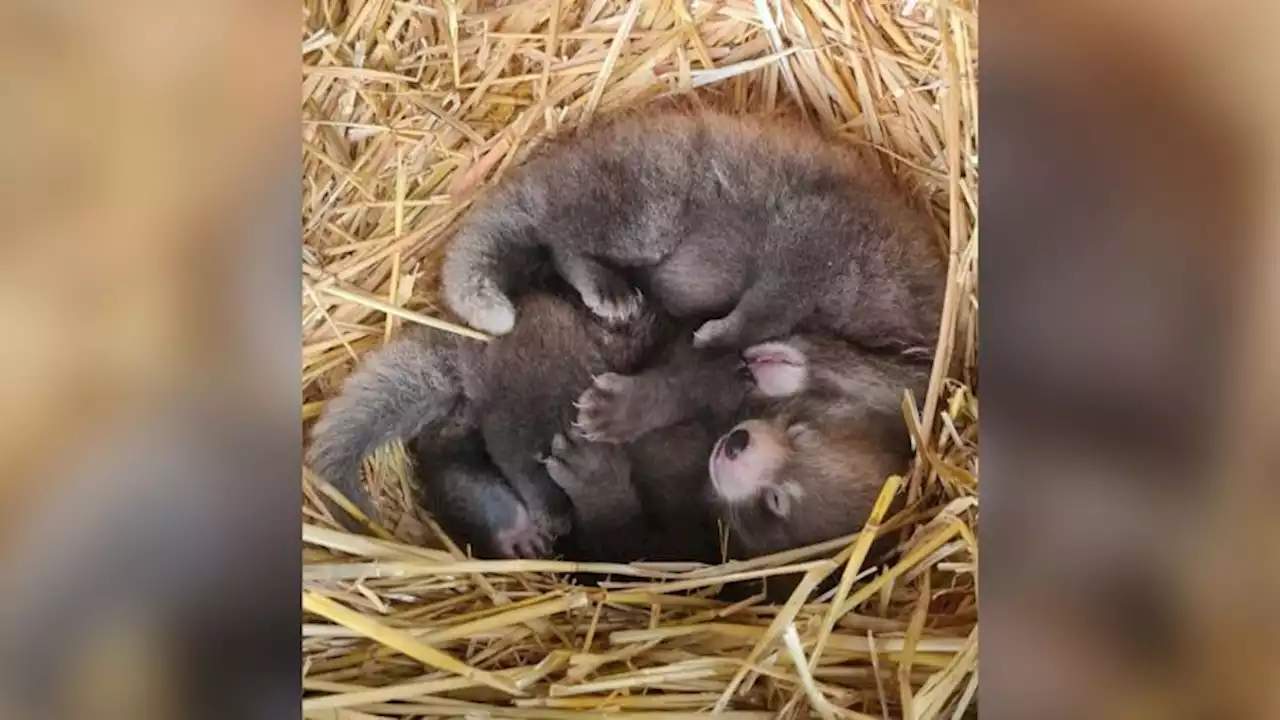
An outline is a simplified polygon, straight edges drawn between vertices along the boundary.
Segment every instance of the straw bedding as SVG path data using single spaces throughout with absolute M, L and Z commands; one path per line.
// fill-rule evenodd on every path
M 313 419 L 361 354 L 387 340 L 403 322 L 439 323 L 447 317 L 437 298 L 438 266 L 446 234 L 477 192 L 498 179 L 546 134 L 588 122 L 597 114 L 669 93 L 695 93 L 749 112 L 795 111 L 853 143 L 876 148 L 909 192 L 931 206 L 950 254 L 949 289 L 933 383 L 920 411 L 903 406 L 919 450 L 909 474 L 888 480 L 880 508 L 862 534 L 778 556 L 716 566 L 578 566 L 563 562 L 471 561 L 415 509 L 402 450 L 392 447 L 369 462 L 370 481 L 383 513 L 380 539 L 338 531 L 318 499 L 329 488 L 309 471 L 303 473 L 305 715 L 312 718 L 433 717 L 691 716 L 721 711 L 730 717 L 951 718 L 972 713 L 977 681 L 977 401 L 975 395 L 977 233 L 976 7 L 968 3 L 816 0 L 305 0 L 303 29 L 304 423 Z M 755 598 L 731 605 L 708 598 L 724 581 L 783 572 L 805 573 L 798 595 L 780 607 Z M 870 538 L 885 527 L 908 529 L 893 566 L 863 567 Z M 576 587 L 563 573 L 582 569 L 613 573 L 603 588 Z M 829 575 L 842 579 L 837 587 L 807 604 L 803 593 Z M 910 500 L 895 517 L 882 516 L 894 491 Z

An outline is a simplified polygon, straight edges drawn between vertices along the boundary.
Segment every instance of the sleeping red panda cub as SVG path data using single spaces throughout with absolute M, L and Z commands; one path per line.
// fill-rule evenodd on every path
M 698 476 L 685 478 L 684 487 L 666 487 L 663 497 L 674 506 L 704 498 L 729 529 L 732 552 L 738 556 L 756 556 L 811 544 L 860 530 L 887 476 L 905 471 L 912 449 L 901 410 L 904 390 L 920 399 L 928 383 L 928 366 L 872 353 L 841 341 L 809 334 L 749 347 L 742 355 L 754 392 L 743 404 L 741 420 L 716 439 Z M 698 368 L 695 362 L 664 365 L 635 376 L 603 375 L 579 398 L 575 440 L 562 439 L 549 464 L 550 473 L 577 505 L 579 496 L 625 495 L 616 489 L 650 482 L 643 474 L 627 478 L 625 462 L 603 462 L 601 456 L 635 454 L 635 447 L 654 443 L 651 453 L 661 452 L 663 433 L 697 415 L 699 398 L 725 395 L 738 380 L 730 374 Z M 575 469 L 585 464 L 596 472 L 588 478 Z

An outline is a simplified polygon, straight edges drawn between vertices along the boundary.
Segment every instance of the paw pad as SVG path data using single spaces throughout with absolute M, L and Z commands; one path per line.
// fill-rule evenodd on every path
M 801 351 L 789 344 L 778 342 L 769 342 L 749 348 L 742 354 L 748 369 L 759 392 L 766 397 L 785 397 L 797 394 L 803 390 L 808 378 L 808 369 L 805 357 Z

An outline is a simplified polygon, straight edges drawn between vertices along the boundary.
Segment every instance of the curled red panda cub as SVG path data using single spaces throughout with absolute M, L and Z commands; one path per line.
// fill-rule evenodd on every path
M 657 312 L 645 311 L 628 323 L 611 324 L 586 311 L 575 297 L 556 291 L 527 292 L 518 298 L 523 320 L 512 333 L 492 343 L 481 343 L 424 327 L 409 327 L 393 342 L 369 354 L 348 378 L 341 393 L 330 401 L 313 429 L 307 462 L 368 515 L 373 506 L 361 479 L 361 460 L 378 447 L 394 440 L 409 440 L 417 466 L 423 470 L 423 498 L 460 541 L 464 539 L 478 552 L 492 557 L 539 557 L 549 555 L 556 540 L 570 531 L 573 509 L 539 462 L 555 433 L 572 421 L 572 399 L 591 383 L 592 373 L 637 367 L 653 346 L 663 346 L 676 332 Z M 352 530 L 360 527 L 352 519 L 336 513 Z
M 534 258 L 546 256 L 593 313 L 617 321 L 634 317 L 642 306 L 633 290 L 638 285 L 651 302 L 677 318 L 699 323 L 693 342 L 700 347 L 739 348 L 799 331 L 816 330 L 862 344 L 900 348 L 932 347 L 936 339 L 944 288 L 944 260 L 925 216 L 907 202 L 875 162 L 846 143 L 838 142 L 800 124 L 770 117 L 671 107 L 663 102 L 597 120 L 586 131 L 547 142 L 473 206 L 446 252 L 441 283 L 449 307 L 471 325 L 499 336 L 512 331 L 518 317 L 510 295 Z
M 874 354 L 833 338 L 805 335 L 751 347 L 743 354 L 758 397 L 745 405 L 743 420 L 719 437 L 708 456 L 705 476 L 689 479 L 688 493 L 704 494 L 730 531 L 731 550 L 735 556 L 757 556 L 827 540 L 860 530 L 887 476 L 904 471 L 912 450 L 901 411 L 904 390 L 921 397 L 928 380 L 928 367 L 899 358 Z M 667 366 L 633 376 L 605 375 L 579 399 L 577 425 L 582 435 L 598 443 L 643 442 L 662 427 L 678 423 L 697 411 L 685 382 Z M 573 484 L 596 491 L 621 482 L 645 483 L 645 478 L 595 477 L 588 481 L 573 478 Z M 552 475 L 573 497 L 573 489 L 560 479 L 567 471 L 554 465 Z M 595 443 L 566 447 L 567 463 L 574 452 L 588 452 Z M 715 395 L 706 385 L 712 378 L 701 372 L 699 395 Z
M 811 544 L 860 530 L 887 476 L 904 471 L 912 449 L 902 413 L 903 392 L 909 388 L 917 399 L 922 396 L 928 381 L 928 367 L 861 352 L 841 342 L 808 336 L 753 347 L 744 354 L 761 395 L 778 399 L 767 414 L 744 421 L 722 437 L 709 457 L 708 471 L 713 499 L 731 530 L 731 540 L 747 555 L 755 556 Z

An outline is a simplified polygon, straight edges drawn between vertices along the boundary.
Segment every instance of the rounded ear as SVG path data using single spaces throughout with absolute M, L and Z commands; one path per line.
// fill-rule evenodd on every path
M 807 423 L 796 423 L 788 427 L 786 433 L 787 441 L 796 452 L 809 452 L 819 448 L 826 442 L 823 431 Z
M 789 515 L 791 497 L 779 486 L 775 485 L 770 485 L 763 490 L 763 502 L 765 507 L 770 513 L 779 518 L 785 518 Z
M 794 443 L 803 439 L 814 430 L 807 423 L 796 423 L 789 426 L 786 432 L 788 440 Z

